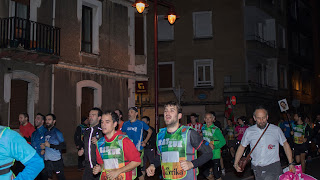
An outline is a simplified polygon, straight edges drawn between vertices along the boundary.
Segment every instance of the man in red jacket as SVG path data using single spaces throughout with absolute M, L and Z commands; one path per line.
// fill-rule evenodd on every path
M 31 136 L 32 134 L 35 130 L 34 126 L 29 122 L 29 115 L 26 113 L 20 113 L 19 116 L 20 127 L 19 128 L 20 133 L 26 140 L 30 145 L 31 143 Z

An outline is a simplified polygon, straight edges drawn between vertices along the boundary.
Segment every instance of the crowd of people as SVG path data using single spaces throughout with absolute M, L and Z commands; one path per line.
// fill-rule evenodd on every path
M 156 168 L 160 167 L 160 179 L 197 179 L 199 172 L 208 179 L 221 179 L 225 175 L 224 160 L 221 153 L 223 148 L 227 149 L 230 154 L 235 170 L 239 172 L 243 171 L 239 165 L 240 158 L 248 154 L 250 149 L 254 149 L 251 154 L 251 165 L 256 179 L 277 179 L 282 172 L 280 158 L 286 157 L 288 165 L 291 171 L 295 171 L 294 164 L 301 164 L 303 173 L 306 168 L 306 159 L 319 154 L 320 130 L 320 113 L 313 122 L 308 117 L 299 113 L 287 114 L 286 119 L 281 119 L 278 125 L 268 123 L 268 110 L 261 106 L 257 107 L 252 117 L 241 116 L 234 121 L 229 118 L 224 129 L 216 118 L 215 112 L 206 112 L 203 120 L 205 124 L 199 123 L 199 116 L 194 113 L 190 115 L 190 123 L 185 125 L 180 122 L 182 115 L 182 109 L 178 103 L 172 101 L 164 104 L 164 120 L 166 127 L 161 129 L 158 134 L 153 127 L 149 126 L 150 119 L 147 115 L 138 119 L 138 110 L 135 106 L 128 109 L 128 121 L 123 121 L 123 112 L 119 109 L 104 112 L 95 107 L 90 110 L 88 117 L 83 117 L 80 124 L 76 129 L 74 136 L 75 147 L 78 151 L 78 170 L 83 172 L 82 180 L 111 179 L 145 179 L 145 176 L 155 176 Z M 67 147 L 62 134 L 55 126 L 57 120 L 54 114 L 45 115 L 38 113 L 35 118 L 34 123 L 35 127 L 30 123 L 28 114 L 22 112 L 19 116 L 20 128 L 20 134 L 0 125 L 0 145 L 4 144 L 12 156 L 8 158 L 0 154 L 0 160 L 5 163 L 0 164 L 0 177 L 14 177 L 14 173 L 18 174 L 16 178 L 45 180 L 52 179 L 54 172 L 59 180 L 65 179 L 62 151 Z M 22 163 L 16 163 L 14 171 L 9 171 L 14 159 Z M 3 142 L 7 138 L 9 143 Z M 198 167 L 202 167 L 200 172 Z

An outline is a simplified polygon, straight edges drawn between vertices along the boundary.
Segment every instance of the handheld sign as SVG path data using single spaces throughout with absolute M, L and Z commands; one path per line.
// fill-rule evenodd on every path
M 281 99 L 283 100 L 279 100 L 278 102 L 281 112 L 283 112 L 289 110 L 289 107 L 286 99 Z

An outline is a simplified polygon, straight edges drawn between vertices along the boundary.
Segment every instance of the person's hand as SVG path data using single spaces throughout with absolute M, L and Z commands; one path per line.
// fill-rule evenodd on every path
M 209 142 L 209 146 L 213 149 L 214 149 L 214 144 L 210 143 Z
M 121 173 L 119 169 L 114 169 L 107 172 L 109 173 L 106 174 L 109 180 L 110 178 L 112 180 L 117 178 L 120 174 Z
M 237 172 L 242 172 L 241 168 L 239 167 L 237 163 L 236 163 L 233 165 Z
M 146 142 L 144 141 L 142 141 L 141 146 L 144 147 L 146 146 Z
M 181 162 L 180 160 L 180 165 L 183 170 L 186 171 L 187 171 L 193 168 L 194 166 L 192 162 L 184 160 L 182 160 Z
M 295 132 L 291 131 L 291 135 L 294 135 L 294 133 Z
M 84 149 L 82 147 L 79 151 L 78 149 L 78 156 L 82 156 L 84 153 Z
M 154 165 L 152 163 L 146 170 L 148 176 L 154 176 L 155 172 L 155 168 L 156 169 Z
M 40 147 L 42 150 L 45 149 L 45 145 L 46 144 L 42 143 L 41 142 Z
M 102 171 L 101 167 L 98 163 L 96 166 L 94 166 L 93 170 L 93 174 L 96 175 L 100 172 Z M 79 149 L 79 151 L 80 151 L 80 150 Z
M 39 154 L 44 155 L 45 154 L 45 150 L 41 150 L 41 153 Z
M 50 148 L 50 143 L 47 141 L 46 140 L 44 144 L 45 146 Z
M 292 163 L 290 166 L 289 164 L 289 171 L 293 173 L 297 172 L 296 171 L 295 167 Z
M 91 144 L 96 144 L 97 142 L 97 138 L 96 137 L 92 137 L 91 141 L 93 143 Z

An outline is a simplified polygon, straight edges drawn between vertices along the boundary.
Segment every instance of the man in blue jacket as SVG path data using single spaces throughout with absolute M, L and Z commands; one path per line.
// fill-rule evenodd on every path
M 64 166 L 61 153 L 61 150 L 65 149 L 66 147 L 62 133 L 55 127 L 56 120 L 56 116 L 53 114 L 47 114 L 46 117 L 46 127 L 48 130 L 45 134 L 45 143 L 41 143 L 41 149 L 44 149 L 45 151 L 44 157 L 45 161 L 45 166 L 47 174 L 49 178 L 52 178 L 52 172 L 53 170 L 56 174 L 59 180 L 65 180 L 64 171 Z
M 43 159 L 37 154 L 35 149 L 30 145 L 27 142 L 20 134 L 12 130 L 8 127 L 0 126 L 0 180 L 9 180 L 13 179 L 18 180 L 34 180 L 44 167 Z M 22 172 L 21 171 L 16 178 L 10 169 L 13 164 L 14 160 L 20 161 L 25 167 Z
M 43 114 L 39 113 L 36 116 L 34 123 L 35 123 L 36 130 L 32 133 L 31 140 L 31 146 L 35 149 L 39 156 L 43 159 L 44 157 L 45 150 L 42 150 L 40 146 L 43 143 L 45 143 L 45 134 L 47 131 L 47 129 L 43 126 L 44 124 L 45 117 Z M 39 180 L 46 180 L 48 179 L 45 169 L 42 171 L 41 171 L 38 177 Z

